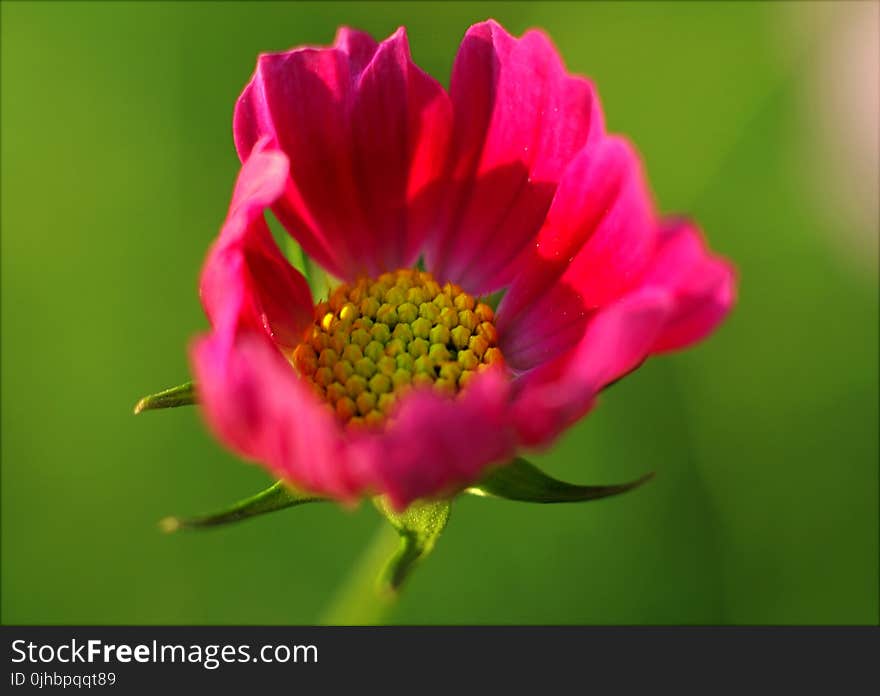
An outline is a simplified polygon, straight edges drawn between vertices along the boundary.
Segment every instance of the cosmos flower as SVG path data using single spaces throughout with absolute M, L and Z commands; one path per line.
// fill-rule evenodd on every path
M 537 30 L 515 39 L 493 20 L 469 28 L 456 56 L 448 92 L 413 63 L 403 28 L 379 44 L 365 33 L 341 28 L 333 46 L 260 55 L 255 73 L 235 106 L 233 139 L 243 163 L 226 220 L 203 268 L 200 291 L 213 330 L 192 343 L 191 362 L 207 424 L 225 444 L 298 488 L 344 501 L 381 493 L 400 509 L 416 499 L 452 495 L 525 448 L 543 448 L 591 409 L 602 389 L 657 353 L 683 348 L 710 334 L 734 303 L 734 274 L 730 264 L 708 253 L 696 227 L 685 220 L 660 218 L 654 208 L 637 155 L 626 139 L 606 133 L 597 94 L 589 80 L 568 74 L 550 40 Z M 313 298 L 307 282 L 277 247 L 264 217 L 269 209 L 315 262 L 339 282 L 326 298 Z

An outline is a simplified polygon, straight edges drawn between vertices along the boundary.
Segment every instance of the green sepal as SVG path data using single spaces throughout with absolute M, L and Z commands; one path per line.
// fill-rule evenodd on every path
M 146 396 L 139 400 L 134 409 L 134 414 L 138 414 L 144 411 L 151 410 L 178 407 L 196 403 L 195 385 L 191 380 L 178 386 L 172 387 L 151 395 Z
M 280 480 L 260 493 L 240 501 L 217 513 L 189 518 L 167 517 L 160 521 L 160 528 L 168 533 L 183 529 L 197 529 L 214 527 L 241 521 L 252 517 L 311 502 L 321 502 L 326 499 L 296 491 Z
M 423 501 L 413 503 L 402 512 L 395 511 L 385 498 L 374 498 L 374 505 L 400 535 L 400 546 L 386 564 L 378 579 L 379 591 L 396 593 L 404 581 L 417 564 L 432 551 L 437 540 L 447 524 L 450 515 L 451 505 L 449 500 Z
M 537 503 L 560 503 L 583 502 L 617 495 L 636 488 L 653 478 L 653 472 L 633 481 L 621 484 L 600 486 L 590 485 L 576 485 L 564 482 L 551 477 L 523 458 L 516 458 L 509 464 L 493 471 L 479 483 L 466 489 L 467 493 L 479 496 L 500 498 L 515 501 Z
M 312 292 L 313 299 L 316 303 L 329 297 L 331 289 L 339 282 L 308 256 L 303 253 L 303 274 Z
M 490 294 L 480 297 L 479 301 L 489 305 L 493 311 L 497 311 L 498 307 L 506 292 L 506 289 L 502 289 Z
M 286 258 L 294 268 L 302 274 L 308 283 L 308 270 L 306 264 L 306 255 L 296 240 L 284 231 L 278 233 L 282 240 L 281 245 L 282 250 Z

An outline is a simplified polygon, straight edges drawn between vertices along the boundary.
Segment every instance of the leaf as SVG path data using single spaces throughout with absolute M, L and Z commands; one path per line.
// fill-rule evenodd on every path
M 417 564 L 432 551 L 437 540 L 448 522 L 451 506 L 448 500 L 417 502 L 412 504 L 403 512 L 396 512 L 384 498 L 375 498 L 374 502 L 377 508 L 388 520 L 400 536 L 400 545 L 397 551 L 387 562 L 378 579 L 380 591 L 396 593 L 404 581 Z
M 160 521 L 159 525 L 162 530 L 169 533 L 182 529 L 195 529 L 213 527 L 240 521 L 259 515 L 265 514 L 286 508 L 312 502 L 322 502 L 324 499 L 297 491 L 291 488 L 282 481 L 278 481 L 267 489 L 253 496 L 238 502 L 223 511 L 213 514 L 189 518 L 167 517 Z
M 636 488 L 653 478 L 653 472 L 634 481 L 622 484 L 601 486 L 579 485 L 570 484 L 550 477 L 525 459 L 517 458 L 508 465 L 493 471 L 478 484 L 467 489 L 466 492 L 479 496 L 494 497 L 523 502 L 542 503 L 558 503 L 581 502 L 614 496 Z
M 187 405 L 191 405 L 196 403 L 195 387 L 194 382 L 190 381 L 175 387 L 172 387 L 151 395 L 146 396 L 139 400 L 134 409 L 134 414 L 136 415 L 144 411 L 176 407 Z

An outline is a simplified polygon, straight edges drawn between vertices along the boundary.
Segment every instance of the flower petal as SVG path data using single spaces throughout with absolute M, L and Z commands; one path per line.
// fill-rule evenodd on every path
M 492 20 L 472 26 L 464 37 L 453 67 L 450 91 L 454 110 L 453 150 L 449 167 L 452 191 L 442 219 L 438 223 L 439 232 L 428 240 L 427 267 L 440 278 L 453 280 L 472 293 L 489 292 L 505 285 L 515 273 L 516 258 L 541 226 L 561 176 L 576 151 L 599 139 L 604 131 L 600 107 L 592 85 L 585 79 L 568 75 L 558 54 L 545 34 L 532 29 L 516 40 Z
M 654 288 L 631 293 L 592 315 L 579 343 L 566 354 L 520 377 L 517 386 L 518 391 L 513 409 L 515 421 L 522 443 L 530 446 L 545 445 L 590 410 L 600 390 L 636 367 L 647 357 L 672 309 L 672 299 L 668 293 Z
M 265 332 L 281 347 L 291 348 L 301 341 L 304 329 L 311 323 L 312 315 L 311 295 L 305 279 L 284 258 L 274 241 L 263 216 L 263 210 L 281 195 L 287 175 L 287 158 L 281 153 L 269 148 L 266 140 L 260 140 L 243 166 L 237 181 L 228 217 L 206 260 L 200 282 L 200 294 L 206 313 L 214 327 L 230 330 L 240 324 Z
M 378 448 L 383 454 L 375 459 L 377 485 L 399 510 L 415 499 L 451 492 L 479 479 L 488 466 L 510 459 L 515 453 L 515 434 L 509 419 L 509 378 L 499 369 L 491 369 L 479 375 L 454 399 L 429 390 L 414 391 L 402 401 L 399 410 L 385 432 L 377 437 Z
M 286 155 L 276 151 L 266 138 L 259 140 L 240 171 L 228 217 L 208 257 L 202 276 L 201 294 L 214 331 L 194 341 L 189 353 L 205 420 L 220 439 L 243 456 L 263 462 L 277 476 L 293 482 L 310 491 L 351 500 L 363 485 L 346 468 L 340 429 L 329 410 L 320 404 L 280 352 L 297 344 L 312 320 L 312 303 L 306 280 L 282 257 L 263 219 L 264 210 L 282 196 L 288 174 Z
M 444 88 L 413 64 L 403 28 L 379 45 L 363 32 L 341 29 L 333 48 L 303 48 L 283 53 L 260 55 L 256 72 L 236 104 L 234 123 L 235 143 L 243 159 L 257 138 L 268 135 L 291 160 L 289 180 L 284 195 L 274 207 L 275 214 L 309 254 L 336 276 L 350 280 L 363 273 L 373 274 L 413 264 L 429 225 L 434 221 L 451 120 L 451 108 Z
M 701 340 L 714 330 L 731 310 L 736 298 L 736 271 L 728 261 L 708 253 L 700 233 L 694 225 L 682 220 L 668 220 L 662 228 L 660 247 L 642 283 L 645 287 L 664 287 L 675 297 L 675 307 L 652 351 L 656 353 L 680 349 Z
M 580 339 L 587 318 L 596 309 L 612 301 L 635 284 L 651 259 L 656 239 L 656 228 L 651 203 L 635 150 L 621 138 L 606 137 L 594 147 L 583 149 L 568 168 L 557 191 L 546 220 L 516 278 L 499 306 L 498 319 L 503 351 L 509 363 L 517 369 L 526 370 L 553 358 Z
M 341 431 L 331 411 L 320 403 L 305 384 L 299 380 L 291 366 L 271 343 L 253 332 L 244 331 L 232 337 L 217 332 L 194 341 L 190 354 L 194 374 L 198 383 L 203 412 L 209 425 L 218 438 L 244 457 L 261 462 L 277 477 L 288 481 L 309 492 L 352 501 L 361 493 L 364 484 L 350 465 Z
M 575 348 L 560 355 L 567 341 L 577 334 L 575 330 L 562 328 L 542 341 L 511 341 L 513 349 L 505 349 L 505 357 L 516 366 L 538 365 L 519 377 L 516 386 L 515 418 L 520 436 L 526 445 L 545 444 L 589 410 L 600 390 L 636 367 L 650 355 L 680 348 L 706 337 L 728 313 L 735 299 L 735 272 L 729 263 L 708 253 L 697 229 L 684 221 L 670 220 L 660 228 L 658 246 L 637 287 L 603 308 L 591 311 L 583 308 L 585 329 Z M 540 332 L 558 324 L 529 308 L 527 331 Z M 577 300 L 566 297 L 567 283 L 560 283 L 547 293 L 570 311 L 577 311 Z

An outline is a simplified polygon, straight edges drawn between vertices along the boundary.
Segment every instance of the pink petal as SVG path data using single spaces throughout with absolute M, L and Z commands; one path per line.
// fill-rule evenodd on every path
M 736 299 L 736 271 L 728 261 L 708 253 L 698 228 L 685 221 L 671 220 L 666 222 L 661 232 L 660 248 L 642 283 L 645 287 L 666 288 L 675 298 L 675 308 L 652 352 L 664 352 L 685 347 L 702 339 L 712 332 L 728 314 Z
M 291 482 L 304 490 L 344 500 L 354 500 L 363 488 L 364 482 L 358 478 L 340 429 L 331 411 L 320 403 L 272 344 L 255 333 L 241 332 L 228 341 L 228 336 L 218 333 L 198 339 L 190 350 L 193 373 L 199 386 L 199 399 L 207 422 L 218 438 L 242 456 L 262 463 L 275 476 Z
M 506 294 L 499 308 L 498 319 L 503 351 L 509 363 L 517 369 L 527 370 L 553 358 L 576 343 L 582 333 L 587 318 L 595 309 L 611 302 L 635 284 L 651 259 L 657 237 L 651 203 L 636 154 L 629 144 L 620 138 L 606 137 L 594 147 L 583 149 L 568 168 L 556 193 L 545 223 L 523 262 L 521 272 Z
M 593 311 L 589 310 L 578 292 L 566 283 L 558 282 L 539 295 L 526 310 L 510 321 L 503 300 L 498 315 L 499 344 L 506 362 L 515 372 L 526 372 L 553 360 L 570 349 L 580 341 Z
M 262 215 L 283 193 L 288 174 L 286 156 L 270 147 L 267 139 L 261 139 L 242 166 L 226 222 L 210 252 L 202 273 L 201 294 L 214 332 L 195 341 L 189 353 L 205 419 L 218 438 L 243 456 L 263 462 L 273 473 L 311 491 L 349 500 L 365 485 L 347 468 L 341 431 L 329 409 L 319 403 L 279 350 L 298 345 L 312 320 L 312 304 L 309 289 L 301 275 L 290 266 L 276 247 Z
M 465 35 L 454 64 L 450 91 L 454 109 L 453 152 L 449 168 L 452 188 L 450 202 L 438 224 L 438 233 L 428 240 L 427 267 L 439 277 L 456 281 L 473 294 L 487 292 L 505 285 L 516 272 L 517 258 L 541 226 L 562 174 L 576 152 L 601 138 L 603 131 L 601 110 L 592 86 L 587 80 L 568 75 L 554 47 L 543 33 L 531 30 L 516 40 L 492 20 L 472 26 Z
M 660 228 L 658 246 L 637 287 L 610 304 L 597 310 L 580 309 L 587 317 L 580 320 L 587 326 L 578 341 L 575 327 L 558 329 L 558 334 L 549 333 L 547 329 L 560 324 L 536 310 L 528 309 L 529 322 L 520 326 L 524 334 L 511 341 L 511 348 L 504 348 L 507 360 L 519 368 L 537 366 L 518 377 L 516 385 L 515 418 L 521 440 L 528 445 L 544 445 L 591 408 L 600 390 L 636 367 L 650 355 L 683 347 L 703 338 L 716 328 L 729 311 L 735 299 L 735 274 L 729 263 L 707 253 L 698 231 L 686 222 L 669 221 Z M 577 311 L 577 296 L 564 281 L 551 289 L 546 295 L 571 311 Z M 565 342 L 570 340 L 574 348 L 564 353 Z M 545 305 L 540 301 L 533 306 L 540 308 Z
M 312 320 L 311 294 L 305 279 L 286 261 L 274 241 L 263 216 L 263 209 L 280 196 L 287 176 L 287 159 L 282 153 L 268 149 L 264 139 L 258 143 L 240 172 L 227 219 L 206 260 L 200 282 L 200 293 L 206 313 L 214 327 L 245 325 L 259 331 L 265 331 L 279 346 L 291 348 L 301 341 L 303 332 Z
M 333 274 L 346 279 L 412 265 L 429 227 L 434 222 L 451 120 L 451 107 L 443 87 L 416 67 L 410 57 L 405 31 L 401 29 L 379 45 L 364 33 L 342 29 L 333 48 L 303 48 L 283 53 L 261 55 L 254 76 L 237 102 L 233 132 L 240 157 L 244 158 L 257 138 L 268 135 L 291 159 L 290 176 L 283 198 L 272 208 L 283 224 L 296 237 L 306 251 Z
M 517 385 L 518 393 L 513 407 L 515 420 L 521 442 L 529 446 L 545 445 L 589 411 L 601 389 L 638 366 L 647 356 L 657 339 L 672 308 L 672 298 L 661 290 L 647 289 L 629 294 L 593 315 L 579 343 L 565 355 L 536 369 L 520 378 Z
M 395 506 L 401 509 L 414 500 L 452 492 L 477 480 L 489 466 L 510 460 L 515 454 L 515 433 L 509 418 L 510 379 L 499 369 L 492 369 L 478 376 L 455 399 L 427 390 L 415 391 L 403 400 L 395 418 L 386 431 L 377 437 L 379 455 L 375 461 L 375 476 L 378 488 L 387 494 Z

